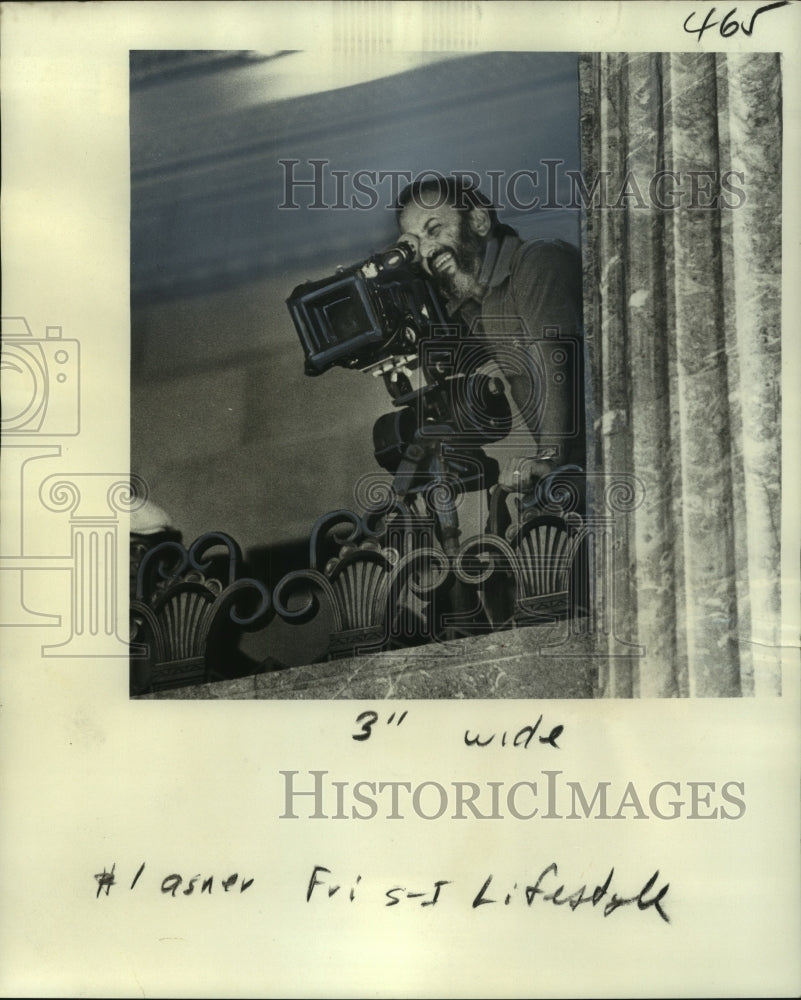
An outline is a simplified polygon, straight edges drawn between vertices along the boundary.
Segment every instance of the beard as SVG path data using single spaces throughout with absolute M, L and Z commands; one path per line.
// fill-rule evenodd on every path
M 433 280 L 437 287 L 449 296 L 464 296 L 472 291 L 483 261 L 487 240 L 473 231 L 469 223 L 469 217 L 466 213 L 460 217 L 459 241 L 454 245 L 445 245 L 428 258 L 428 265 Z M 454 271 L 437 272 L 431 263 L 444 252 L 450 252 L 456 265 Z

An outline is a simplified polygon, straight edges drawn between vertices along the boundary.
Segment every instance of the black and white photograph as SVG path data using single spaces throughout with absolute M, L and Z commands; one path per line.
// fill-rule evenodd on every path
M 132 659 L 131 694 L 226 698 L 468 698 L 729 697 L 780 694 L 781 273 L 782 72 L 776 53 L 401 52 L 385 58 L 368 48 L 324 61 L 310 51 L 137 51 L 130 53 L 132 466 L 144 503 L 133 514 L 132 624 L 149 654 Z
M 778 997 L 801 994 L 801 640 L 801 465 L 798 461 L 801 197 L 793 180 L 801 150 L 801 69 L 798 3 L 426 0 L 1 2 L 0 11 L 3 198 L 0 515 L 0 996 L 249 998 Z

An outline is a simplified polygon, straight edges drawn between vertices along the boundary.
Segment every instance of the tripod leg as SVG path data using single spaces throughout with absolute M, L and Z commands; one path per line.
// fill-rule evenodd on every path
M 454 576 L 432 608 L 436 637 L 444 641 L 474 635 L 488 630 L 488 622 L 477 592 L 474 588 Z M 459 552 L 461 532 L 456 504 L 453 498 L 444 491 L 430 505 L 436 522 L 440 543 L 452 564 Z

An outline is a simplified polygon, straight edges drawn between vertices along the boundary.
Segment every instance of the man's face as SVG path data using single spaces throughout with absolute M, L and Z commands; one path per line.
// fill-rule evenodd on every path
M 459 211 L 449 204 L 428 208 L 412 202 L 403 209 L 399 220 L 402 231 L 415 237 L 419 246 L 418 258 L 424 269 L 446 294 L 462 296 L 472 293 L 482 264 L 487 237 L 476 230 L 484 228 L 483 219 L 476 211 Z

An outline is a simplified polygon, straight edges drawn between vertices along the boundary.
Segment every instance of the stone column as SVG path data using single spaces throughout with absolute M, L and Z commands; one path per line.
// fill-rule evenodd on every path
M 769 54 L 739 56 L 699 53 L 651 54 L 602 54 L 583 56 L 580 64 L 583 173 L 587 191 L 601 178 L 585 212 L 585 312 L 592 420 L 591 472 L 609 477 L 632 472 L 644 486 L 644 500 L 628 517 L 614 569 L 614 600 L 619 603 L 618 618 L 631 626 L 646 655 L 608 663 L 601 687 L 609 696 L 724 696 L 779 691 L 779 501 L 781 88 L 779 59 Z

